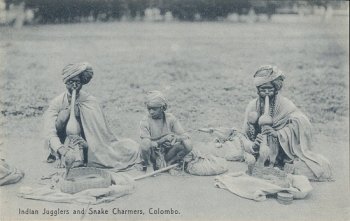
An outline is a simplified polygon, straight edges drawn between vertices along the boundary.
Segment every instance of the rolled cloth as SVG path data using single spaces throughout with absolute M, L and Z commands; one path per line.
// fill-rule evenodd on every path
M 162 92 L 158 91 L 149 91 L 147 94 L 146 100 L 145 104 L 148 106 L 153 107 L 161 107 L 161 106 L 165 107 L 165 109 L 167 108 L 167 104 L 168 102 L 166 98 L 165 97 Z
M 93 71 L 91 65 L 87 62 L 82 62 L 80 63 L 73 64 L 69 64 L 63 69 L 62 74 L 63 82 L 65 83 L 69 80 L 81 74 L 81 82 L 82 84 L 86 84 L 92 79 L 93 75 Z
M 283 80 L 285 77 L 282 71 L 277 68 L 277 67 L 269 65 L 264 65 L 258 69 L 254 75 L 254 83 L 256 87 L 260 86 L 264 84 L 272 81 L 278 78 L 278 77 L 282 77 Z

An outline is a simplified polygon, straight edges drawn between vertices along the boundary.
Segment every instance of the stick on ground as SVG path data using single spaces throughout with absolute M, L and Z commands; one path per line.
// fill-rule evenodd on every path
M 147 174 L 137 177 L 134 178 L 135 181 L 138 180 L 146 178 L 162 172 L 166 171 L 175 167 L 179 165 L 178 163 L 171 165 L 161 169 L 155 171 L 151 173 Z

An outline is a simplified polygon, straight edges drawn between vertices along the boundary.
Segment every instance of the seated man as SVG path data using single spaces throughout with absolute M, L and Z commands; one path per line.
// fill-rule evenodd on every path
M 270 162 L 273 166 L 277 166 L 283 169 L 290 170 L 291 167 L 295 174 L 300 174 L 305 175 L 311 180 L 317 180 L 319 181 L 331 179 L 332 175 L 331 167 L 329 161 L 320 154 L 312 151 L 311 142 L 311 125 L 307 117 L 289 100 L 278 93 L 281 89 L 283 85 L 284 76 L 281 71 L 274 67 L 267 65 L 259 68 L 254 76 L 254 83 L 257 88 L 258 98 L 251 101 L 248 105 L 246 109 L 243 131 L 249 139 L 255 142 L 254 149 L 258 151 L 259 147 L 263 140 L 263 136 L 267 135 L 267 145 L 271 152 L 267 164 Z M 259 118 L 264 114 L 265 100 L 265 96 L 269 96 L 269 114 L 272 118 L 272 125 L 268 126 L 263 126 L 263 129 L 259 124 Z
M 185 132 L 180 123 L 172 113 L 165 113 L 167 106 L 167 100 L 161 92 L 157 91 L 150 91 L 147 95 L 147 99 L 145 103 L 147 107 L 149 114 L 142 119 L 140 123 L 141 150 L 141 154 L 143 161 L 143 169 L 145 172 L 151 160 L 154 170 L 162 168 L 168 165 L 174 164 L 181 160 L 192 150 L 192 146 L 190 138 Z
M 93 76 L 93 70 L 89 63 L 83 62 L 84 63 L 70 64 L 63 69 L 63 81 L 66 85 L 67 91 L 56 97 L 50 104 L 45 114 L 45 129 L 46 137 L 45 141 L 46 146 L 51 152 L 47 160 L 49 163 L 54 161 L 61 156 L 66 155 L 68 148 L 65 144 L 69 143 L 69 147 L 78 144 L 85 150 L 86 154 L 84 158 L 85 163 L 90 166 L 120 169 L 124 169 L 134 164 L 139 158 L 139 146 L 136 142 L 129 139 L 118 140 L 109 129 L 105 118 L 101 108 L 96 98 L 81 90 L 83 86 L 89 82 Z M 68 133 L 67 126 L 71 115 L 70 111 L 73 90 L 75 90 L 76 97 L 74 110 L 75 114 L 73 120 L 78 122 L 79 136 L 74 136 L 71 140 L 67 141 Z

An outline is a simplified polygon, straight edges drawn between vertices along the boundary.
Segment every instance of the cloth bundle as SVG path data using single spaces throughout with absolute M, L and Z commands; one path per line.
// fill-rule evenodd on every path
M 58 187 L 50 188 L 53 187 L 49 185 L 42 187 L 34 189 L 30 187 L 22 187 L 18 193 L 18 197 L 29 199 L 60 203 L 75 203 L 90 204 L 94 205 L 106 202 L 110 202 L 122 196 L 130 194 L 134 191 L 135 187 L 133 179 L 124 174 L 119 174 L 111 173 L 113 186 L 112 185 L 107 188 L 102 188 L 88 189 L 74 194 L 64 193 L 60 191 Z
M 13 167 L 6 163 L 4 159 L 0 159 L 0 186 L 17 183 L 18 182 L 24 177 L 24 172 L 14 167 Z
M 213 154 L 218 157 L 226 159 L 228 161 L 243 161 L 244 159 L 244 151 L 241 147 L 240 141 L 237 139 L 236 139 L 232 141 L 226 141 L 223 143 L 215 143 L 215 147 L 213 151 Z
M 215 177 L 215 186 L 219 188 L 226 189 L 231 192 L 241 197 L 258 201 L 262 201 L 266 200 L 266 196 L 277 193 L 282 191 L 286 191 L 292 194 L 295 199 L 301 199 L 306 197 L 313 189 L 310 183 L 306 177 L 301 175 L 294 175 L 288 174 L 287 178 L 289 182 L 289 187 L 285 188 L 272 183 L 264 179 L 253 177 L 248 175 L 243 172 L 234 173 L 226 174 L 219 176 Z
M 215 156 L 226 159 L 228 161 L 244 161 L 246 158 L 246 153 L 249 153 L 253 144 L 251 141 L 240 132 L 234 128 L 217 127 L 219 128 L 203 128 L 199 131 L 210 133 L 215 136 L 214 142 L 209 144 L 211 146 L 215 148 L 211 148 L 210 152 Z
M 187 165 L 186 170 L 189 174 L 203 176 L 217 175 L 220 174 L 227 172 L 227 167 L 226 162 L 227 161 L 222 158 L 217 157 L 210 154 L 203 155 L 198 151 L 192 151 L 192 159 Z

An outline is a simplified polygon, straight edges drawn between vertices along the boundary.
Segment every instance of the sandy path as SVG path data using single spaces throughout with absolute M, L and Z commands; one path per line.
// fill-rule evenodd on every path
M 328 220 L 336 218 L 336 220 L 347 220 L 349 213 L 349 200 L 344 196 L 348 191 L 348 184 L 349 170 L 339 168 L 347 168 L 348 162 L 348 144 L 343 141 L 336 141 L 331 138 L 318 136 L 317 146 L 325 156 L 332 160 L 335 171 L 335 182 L 323 183 L 312 183 L 314 190 L 310 196 L 303 200 L 295 200 L 292 205 L 286 206 L 280 204 L 272 198 L 260 203 L 249 200 L 243 199 L 224 190 L 214 187 L 214 177 L 202 177 L 192 176 L 176 177 L 165 174 L 159 176 L 138 181 L 136 185 L 136 189 L 133 194 L 122 197 L 111 203 L 92 206 L 93 209 L 104 209 L 112 212 L 113 208 L 143 210 L 146 215 L 86 215 L 85 220 L 108 219 L 126 219 L 130 220 L 141 219 L 180 219 L 229 220 L 233 219 L 238 220 Z M 26 208 L 37 209 L 41 212 L 45 208 L 54 210 L 58 208 L 73 210 L 87 207 L 83 205 L 60 204 L 22 199 L 16 197 L 16 193 L 21 186 L 36 186 L 41 176 L 52 172 L 56 170 L 53 166 L 40 160 L 42 155 L 41 141 L 37 139 L 19 139 L 10 138 L 3 143 L 8 155 L 8 161 L 26 170 L 26 177 L 17 185 L 2 187 L 1 191 L 2 205 L 6 205 L 6 210 L 2 211 L 2 216 L 7 218 L 11 217 L 17 219 L 79 219 L 80 215 L 60 215 L 56 217 L 50 217 L 46 215 L 18 215 L 18 208 Z M 150 208 L 172 209 L 180 211 L 180 215 L 157 215 L 147 214 Z M 245 170 L 246 166 L 241 163 L 230 163 L 230 171 L 238 171 Z M 339 155 L 339 151 L 330 151 L 329 146 L 342 150 L 344 154 Z M 135 176 L 141 173 L 136 171 L 130 171 L 130 175 Z M 19 150 L 23 154 L 18 154 Z

